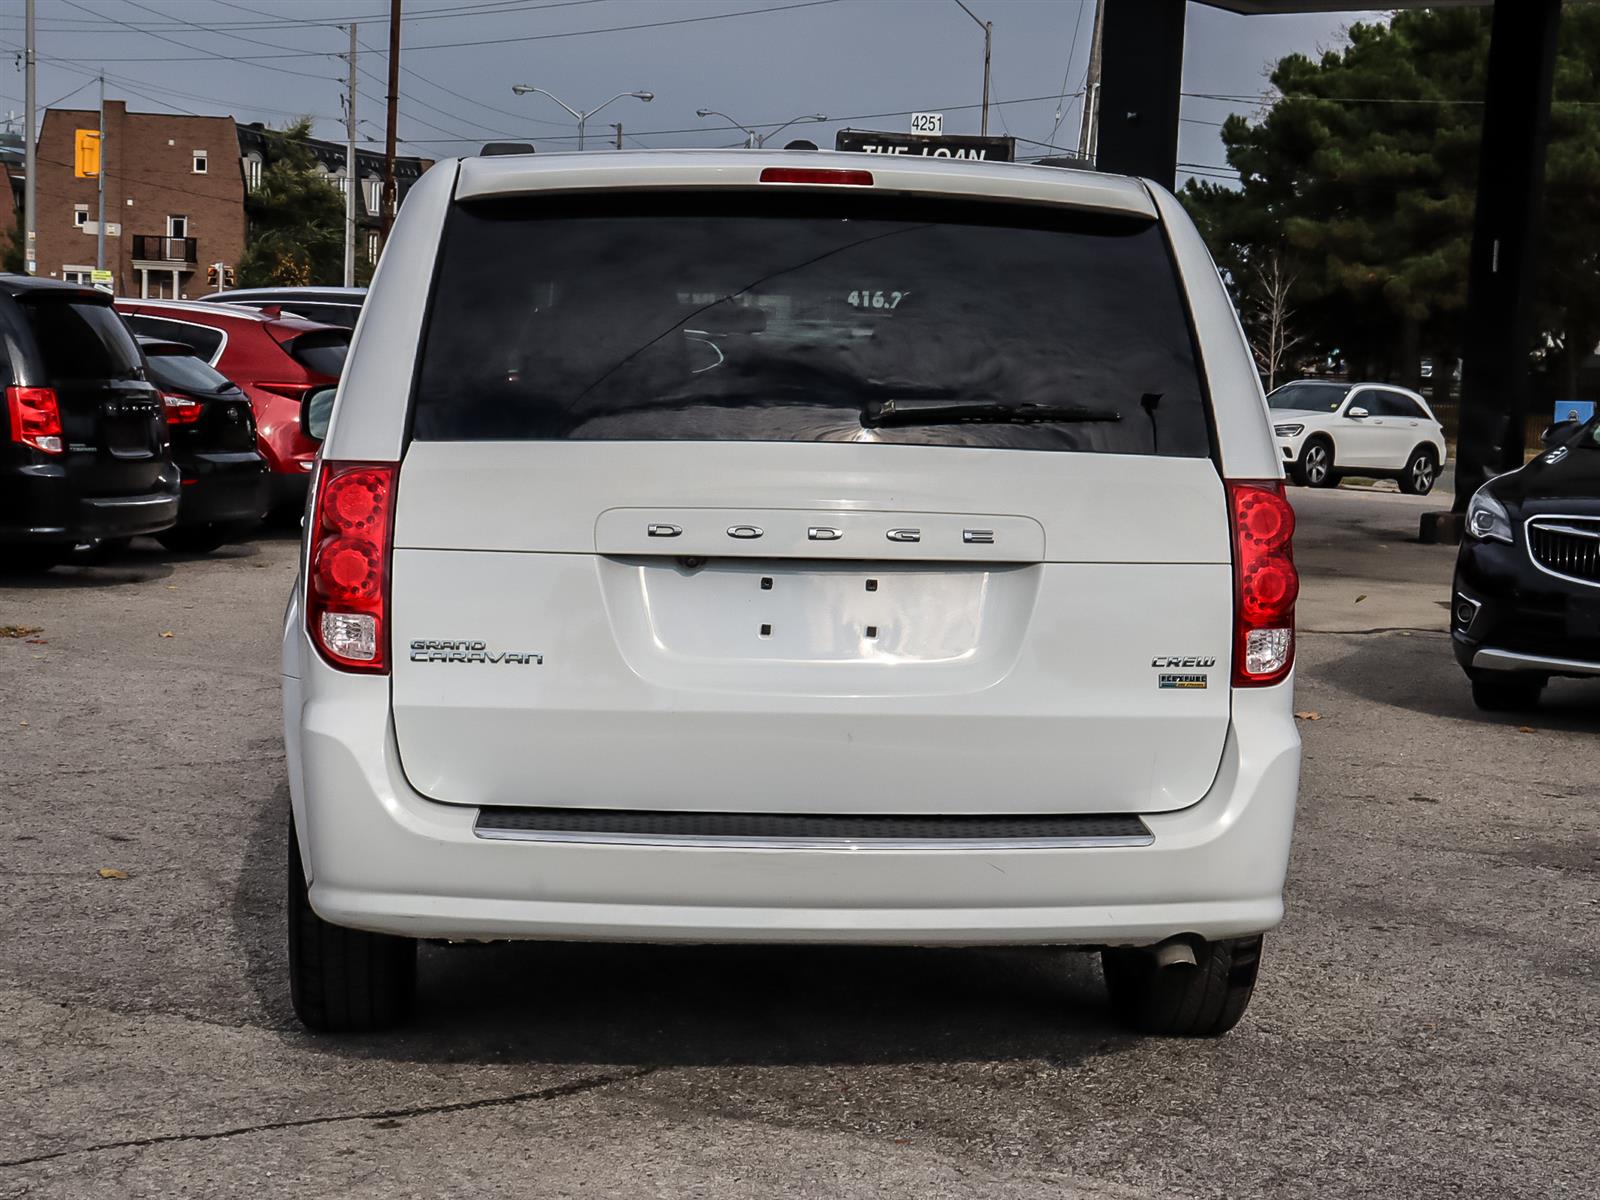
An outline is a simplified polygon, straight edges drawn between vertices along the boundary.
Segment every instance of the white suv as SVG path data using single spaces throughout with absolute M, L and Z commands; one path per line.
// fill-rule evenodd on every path
M 1293 523 L 1261 390 L 1229 300 L 1199 236 L 1172 195 L 1143 181 L 1050 168 L 811 152 L 665 152 L 446 160 L 412 190 L 381 261 L 326 431 L 283 648 L 285 727 L 292 800 L 290 962 L 296 1011 L 313 1028 L 353 1031 L 399 1021 L 411 1002 L 417 939 L 591 939 L 682 942 L 1029 943 L 1100 948 L 1114 1007 L 1138 1029 L 1216 1035 L 1237 1022 L 1253 988 L 1263 932 L 1279 922 L 1301 754 L 1292 711 Z
M 1388 384 L 1353 384 L 1303 379 L 1277 388 L 1267 397 L 1280 450 L 1290 476 L 1301 486 L 1335 487 L 1346 474 L 1395 479 L 1406 494 L 1428 495 L 1448 457 L 1443 428 L 1423 397 L 1414 391 Z

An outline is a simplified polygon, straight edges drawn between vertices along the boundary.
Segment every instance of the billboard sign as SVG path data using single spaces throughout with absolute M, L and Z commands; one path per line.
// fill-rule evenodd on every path
M 911 133 L 895 133 L 849 129 L 842 129 L 836 132 L 835 150 L 874 154 L 905 155 L 993 162 L 1012 162 L 1015 158 L 1015 142 L 1013 138 L 954 135 L 930 135 Z

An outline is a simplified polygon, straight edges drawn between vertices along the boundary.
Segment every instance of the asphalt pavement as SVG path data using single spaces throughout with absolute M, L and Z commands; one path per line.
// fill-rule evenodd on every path
M 1257 999 L 1235 1032 L 1211 1043 L 1139 1040 L 1109 1022 L 1094 958 L 1064 951 L 502 945 L 423 948 L 417 1022 L 402 1034 L 316 1039 L 299 1029 L 288 1007 L 283 946 L 284 786 L 276 654 L 295 543 L 269 534 L 201 560 L 172 555 L 143 540 L 123 563 L 0 581 L 0 1196 L 685 1197 L 1595 1197 L 1600 1053 L 1600 684 L 1556 683 L 1538 714 L 1489 718 L 1474 711 L 1444 634 L 1452 549 L 1414 543 L 1422 500 L 1349 490 L 1295 493 L 1304 584 L 1298 701 L 1307 753 L 1285 925 L 1268 938 Z

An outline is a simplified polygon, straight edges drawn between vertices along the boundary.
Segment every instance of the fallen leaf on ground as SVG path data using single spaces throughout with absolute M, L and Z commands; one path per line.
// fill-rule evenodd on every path
M 1358 604 L 1362 602 L 1367 599 L 1367 594 L 1359 594 L 1355 599 L 1354 603 Z
M 108 879 L 127 879 L 128 876 L 126 872 L 113 868 L 100 868 L 98 873 L 101 878 Z
M 1320 713 L 1313 711 L 1299 711 L 1294 713 L 1295 718 L 1299 720 L 1310 721 L 1317 721 L 1321 719 Z
M 175 637 L 173 631 L 169 630 L 168 631 L 164 631 L 158 636 L 168 639 Z
M 6 624 L 8 625 L 0 625 L 0 637 L 7 638 L 22 639 L 31 637 L 42 632 L 42 627 L 34 627 Z
M 1533 727 L 1526 726 L 1522 726 L 1517 729 L 1519 733 L 1531 734 L 1537 732 Z
M 48 640 L 41 638 L 26 638 L 26 644 L 37 645 L 41 645 L 48 644 Z

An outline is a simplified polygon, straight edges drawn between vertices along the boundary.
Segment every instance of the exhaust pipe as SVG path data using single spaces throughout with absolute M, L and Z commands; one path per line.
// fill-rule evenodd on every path
M 1194 947 L 1189 939 L 1180 936 L 1169 939 L 1151 948 L 1157 968 L 1163 970 L 1178 966 L 1196 967 L 1197 963 Z

